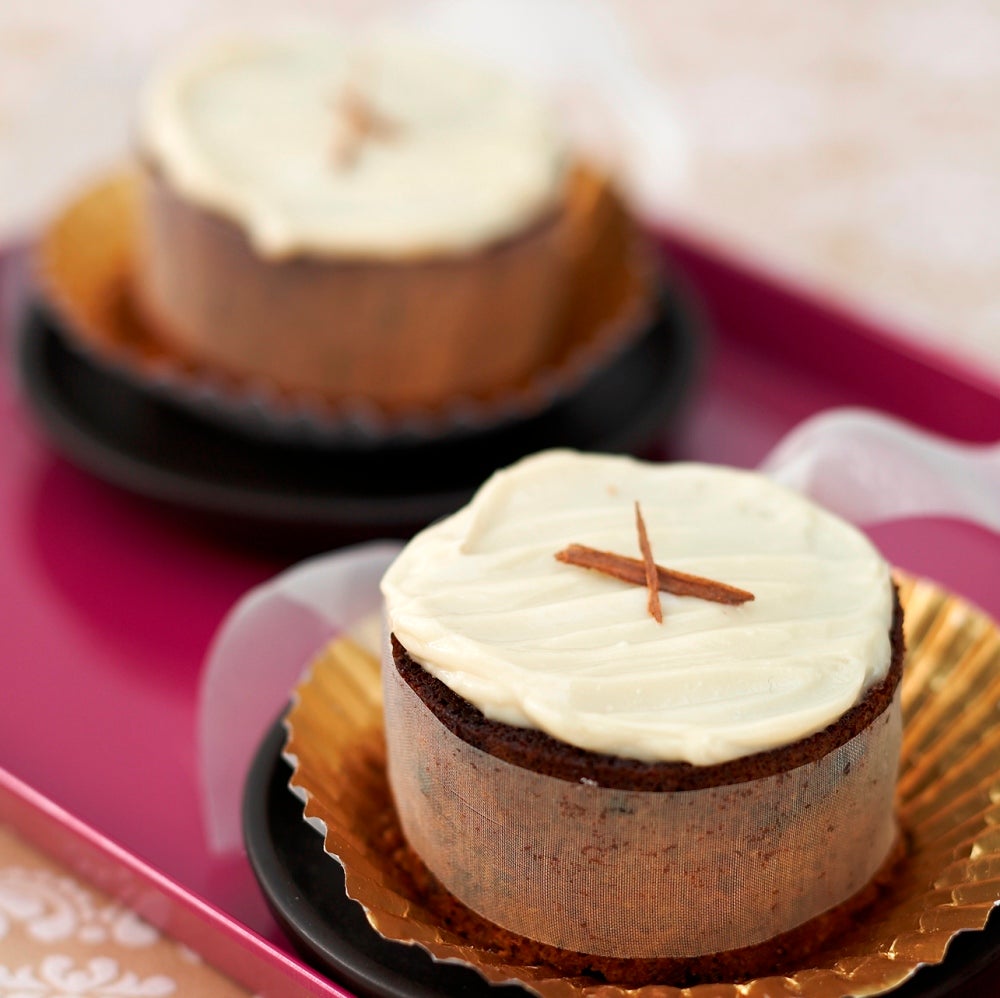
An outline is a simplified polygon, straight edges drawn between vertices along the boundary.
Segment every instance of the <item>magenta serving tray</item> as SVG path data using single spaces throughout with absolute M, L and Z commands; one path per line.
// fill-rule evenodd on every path
M 166 509 L 95 480 L 57 456 L 33 421 L 15 380 L 11 354 L 15 259 L 0 257 L 7 300 L 1 301 L 0 418 L 0 658 L 4 665 L 0 720 L 0 819 L 165 929 L 261 995 L 340 995 L 347 993 L 296 958 L 268 912 L 244 856 L 221 861 L 207 849 L 200 819 L 195 739 L 196 699 L 201 666 L 210 638 L 238 596 L 286 566 L 281 559 L 216 539 Z M 664 237 L 664 245 L 702 297 L 712 326 L 701 385 L 679 428 L 663 443 L 664 455 L 754 466 L 795 423 L 821 409 L 844 404 L 875 406 L 967 441 L 1000 440 L 1000 386 L 839 308 L 779 285 L 684 234 Z M 896 565 L 930 577 L 1000 617 L 1000 541 L 980 529 L 947 521 L 909 521 L 877 528 L 872 536 Z

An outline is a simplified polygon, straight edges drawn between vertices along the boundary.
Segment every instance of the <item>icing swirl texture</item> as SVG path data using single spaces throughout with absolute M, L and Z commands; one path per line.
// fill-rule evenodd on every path
M 564 139 L 548 109 L 534 95 L 499 74 L 396 34 L 353 39 L 323 33 L 207 43 L 166 64 L 151 76 L 140 106 L 139 131 L 141 150 L 181 195 L 240 224 L 259 254 L 276 258 L 298 253 L 392 260 L 465 253 L 520 233 L 556 207 L 563 192 L 567 162 Z M 350 153 L 344 156 L 344 138 L 350 139 Z
M 493 720 L 537 729 L 579 748 L 643 760 L 715 764 L 789 744 L 835 721 L 889 670 L 893 589 L 888 565 L 860 531 L 800 496 L 753 472 L 696 464 L 650 464 L 626 457 L 551 451 L 529 457 L 492 476 L 464 509 L 419 533 L 400 554 L 382 580 L 388 627 L 418 663 Z M 640 502 L 654 557 L 658 564 L 753 591 L 755 600 L 736 607 L 661 592 L 663 624 L 649 616 L 645 588 L 555 560 L 554 554 L 572 542 L 637 557 L 634 501 Z

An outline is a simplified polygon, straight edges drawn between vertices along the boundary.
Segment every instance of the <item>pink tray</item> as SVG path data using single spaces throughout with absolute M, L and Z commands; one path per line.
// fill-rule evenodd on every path
M 210 637 L 240 594 L 285 566 L 280 561 L 217 543 L 170 514 L 91 478 L 55 455 L 29 418 L 5 350 L 0 366 L 0 539 L 0 655 L 5 664 L 0 727 L 0 818 L 105 889 L 137 906 L 141 912 L 259 994 L 346 995 L 296 959 L 271 919 L 244 858 L 222 863 L 208 854 L 200 822 L 195 757 L 195 702 L 200 668 Z M 843 403 L 877 406 L 968 441 L 1000 440 L 1000 388 L 887 332 L 761 278 L 683 235 L 663 242 L 705 299 L 714 327 L 704 383 L 668 450 L 674 456 L 753 466 L 790 427 L 814 411 Z M 996 537 L 960 523 L 910 521 L 873 530 L 875 540 L 900 567 L 932 577 L 1000 617 L 1000 562 Z M 10 280 L 0 339 L 10 344 Z

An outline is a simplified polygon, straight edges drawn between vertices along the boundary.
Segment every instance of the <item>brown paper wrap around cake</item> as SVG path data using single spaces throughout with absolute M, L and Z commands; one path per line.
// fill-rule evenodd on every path
M 280 388 L 343 398 L 356 393 L 388 412 L 438 405 L 456 396 L 488 397 L 521 384 L 553 354 L 570 267 L 568 218 L 554 210 L 524 233 L 487 248 L 460 255 L 408 260 L 375 260 L 304 255 L 275 259 L 259 256 L 237 224 L 181 198 L 155 169 L 141 170 L 137 262 L 133 276 L 136 305 L 145 322 L 180 353 L 241 378 L 266 377 Z
M 623 790 L 571 782 L 515 766 L 467 744 L 444 726 L 394 668 L 391 658 L 383 670 L 383 694 L 390 783 L 405 839 L 442 885 L 469 908 L 511 932 L 562 949 L 621 960 L 695 957 L 756 945 L 788 931 L 851 898 L 871 880 L 889 855 L 897 836 L 892 806 L 901 731 L 898 695 L 870 726 L 818 761 L 747 783 L 673 792 Z M 694 896 L 701 902 L 696 908 L 684 902 Z
M 344 639 L 332 644 L 297 689 L 288 720 L 287 756 L 294 761 L 293 790 L 305 799 L 304 816 L 326 826 L 325 849 L 344 865 L 348 894 L 362 904 L 374 929 L 387 938 L 421 945 L 437 958 L 466 962 L 494 982 L 516 980 L 545 998 L 736 998 L 747 995 L 789 996 L 807 994 L 814 998 L 880 994 L 908 978 L 923 963 L 938 963 L 957 932 L 981 928 L 1000 897 L 1000 803 L 1000 726 L 993 707 L 1000 692 L 1000 633 L 990 618 L 928 582 L 900 579 L 909 657 L 900 691 L 904 727 L 901 770 L 897 786 L 897 814 L 909 850 L 873 904 L 846 929 L 798 965 L 774 967 L 775 976 L 738 984 L 724 981 L 681 988 L 658 984 L 631 989 L 583 978 L 565 977 L 550 967 L 524 964 L 456 935 L 426 905 L 418 887 L 387 842 L 400 841 L 386 778 L 378 656 Z M 696 914 L 711 899 L 694 892 L 684 902 Z
M 305 257 L 271 261 L 257 258 L 235 224 L 182 202 L 152 171 L 133 168 L 96 184 L 71 203 L 45 231 L 37 252 L 39 283 L 76 344 L 133 380 L 216 419 L 258 430 L 295 432 L 305 421 L 307 433 L 370 440 L 402 433 L 434 436 L 526 417 L 574 389 L 600 365 L 642 333 L 652 313 L 656 290 L 652 254 L 619 198 L 601 177 L 583 168 L 574 174 L 564 207 L 517 238 L 452 262 L 327 261 Z

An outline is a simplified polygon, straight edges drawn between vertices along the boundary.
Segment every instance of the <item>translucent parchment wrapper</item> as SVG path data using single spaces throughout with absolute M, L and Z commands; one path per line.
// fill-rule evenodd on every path
M 463 903 L 496 924 L 532 939 L 573 951 L 618 958 L 691 957 L 755 945 L 794 928 L 851 897 L 868 883 L 889 855 L 896 837 L 893 797 L 902 730 L 899 697 L 865 730 L 816 762 L 756 781 L 685 792 L 636 792 L 568 782 L 508 764 L 464 742 L 442 724 L 400 676 L 387 649 L 383 657 L 384 722 L 393 799 L 407 841 L 444 886 Z
M 961 930 L 982 928 L 997 898 L 1000 869 L 1000 725 L 993 709 L 1000 691 L 1000 634 L 991 619 L 931 583 L 900 578 L 909 656 L 900 692 L 904 731 L 895 809 L 909 850 L 881 897 L 841 935 L 813 954 L 807 966 L 776 968 L 776 976 L 739 984 L 722 982 L 680 989 L 661 984 L 634 989 L 564 977 L 549 967 L 516 965 L 453 934 L 429 911 L 375 833 L 377 816 L 390 804 L 385 770 L 378 653 L 343 637 L 329 646 L 299 685 L 288 718 L 287 756 L 295 763 L 292 788 L 305 800 L 304 817 L 324 830 L 326 851 L 345 867 L 348 894 L 362 904 L 373 927 L 386 938 L 423 945 L 437 959 L 467 962 L 493 982 L 517 981 L 544 998 L 735 998 L 747 995 L 809 995 L 813 998 L 879 994 L 901 983 L 922 964 L 940 961 L 950 940 Z M 707 890 L 689 890 L 684 913 L 694 917 L 714 900 Z M 609 900 L 606 915 L 615 918 L 614 903 Z

